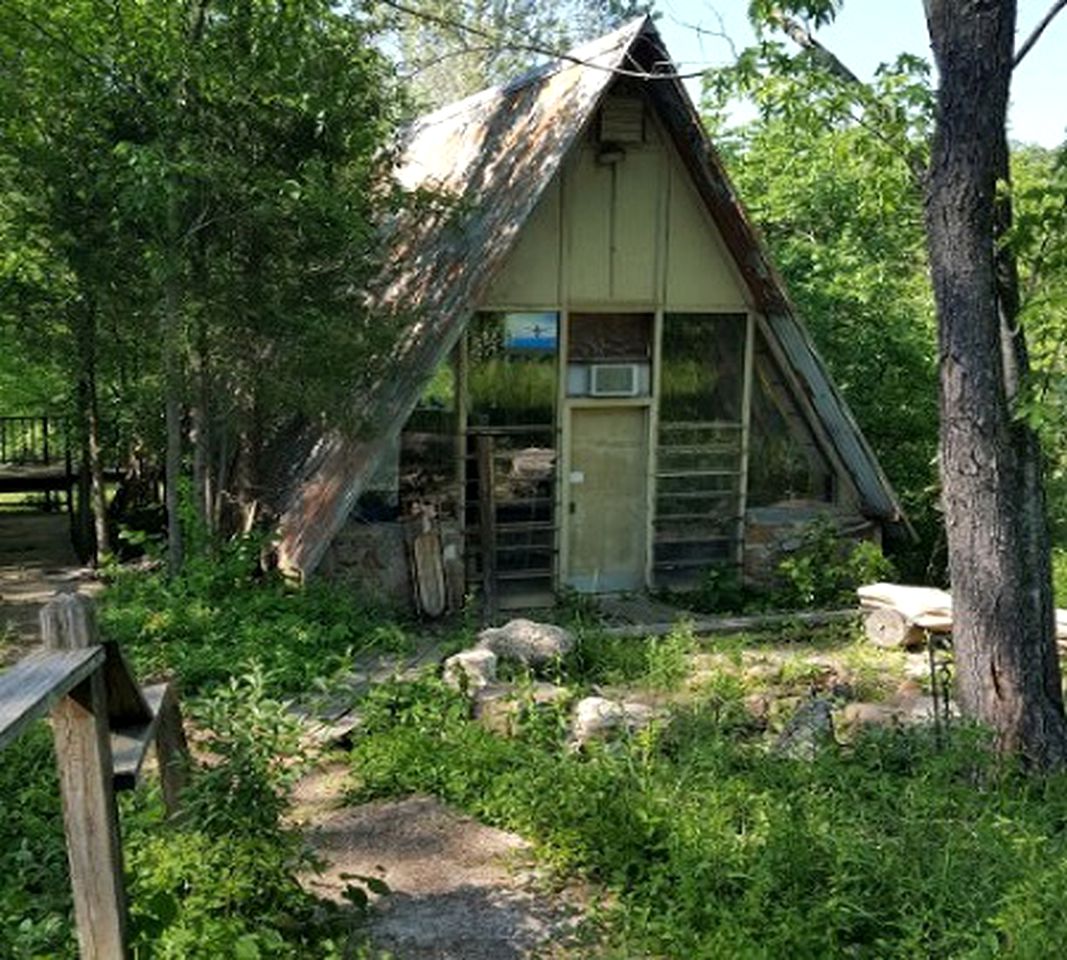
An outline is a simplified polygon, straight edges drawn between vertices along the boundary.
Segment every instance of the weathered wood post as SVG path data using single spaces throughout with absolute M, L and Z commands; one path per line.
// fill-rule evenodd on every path
M 180 795 L 186 783 L 189 763 L 189 750 L 177 693 L 173 685 L 167 684 L 158 712 L 155 739 L 156 754 L 165 809 L 170 818 L 177 814 L 180 802 Z
M 479 528 L 482 559 L 483 587 L 485 598 L 485 616 L 490 623 L 494 622 L 497 613 L 496 570 L 496 510 L 494 498 L 494 442 L 492 436 L 479 435 L 476 441 L 479 502 Z
M 127 956 L 126 935 L 127 914 L 120 838 L 112 775 L 112 758 L 105 681 L 102 671 L 96 670 L 63 698 L 51 713 L 79 947 L 82 960 L 123 960 Z M 91 600 L 76 593 L 57 596 L 42 609 L 40 617 L 42 636 L 47 647 L 53 650 L 76 649 L 95 645 L 97 640 Z

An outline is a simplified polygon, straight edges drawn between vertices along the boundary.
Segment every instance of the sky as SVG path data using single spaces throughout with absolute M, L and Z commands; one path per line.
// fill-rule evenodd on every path
M 863 79 L 869 78 L 880 63 L 891 61 L 902 51 L 917 54 L 932 62 L 921 0 L 847 0 L 833 25 L 815 32 L 818 39 Z M 1014 73 L 1008 135 L 1015 141 L 1054 147 L 1067 140 L 1067 9 L 1049 27 Z M 728 41 L 699 33 L 693 25 L 728 34 L 739 50 L 754 40 L 746 15 L 748 0 L 655 0 L 660 16 L 657 25 L 671 54 L 682 70 L 727 64 L 733 59 Z M 1050 6 L 1052 0 L 1018 0 L 1018 44 L 1022 43 Z M 699 80 L 689 81 L 691 94 L 699 100 Z

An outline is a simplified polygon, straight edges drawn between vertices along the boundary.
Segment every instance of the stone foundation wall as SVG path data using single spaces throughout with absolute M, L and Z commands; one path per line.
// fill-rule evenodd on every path
M 351 584 L 369 597 L 383 601 L 402 610 L 413 611 L 414 603 L 403 524 L 399 521 L 369 523 L 350 520 L 335 537 L 321 568 L 323 574 L 333 580 Z
M 881 525 L 854 512 L 829 504 L 812 501 L 791 501 L 777 505 L 750 509 L 746 512 L 743 572 L 745 581 L 754 586 L 775 587 L 778 564 L 790 553 L 800 547 L 806 527 L 815 520 L 828 519 L 834 524 L 840 537 L 856 540 L 870 540 L 881 543 Z
M 334 539 L 321 567 L 322 574 L 337 581 L 351 584 L 369 597 L 408 612 L 416 611 L 406 524 L 411 521 L 369 522 L 352 519 L 346 524 Z M 439 524 L 445 580 L 451 610 L 462 607 L 464 590 L 463 537 L 456 521 L 444 521 Z

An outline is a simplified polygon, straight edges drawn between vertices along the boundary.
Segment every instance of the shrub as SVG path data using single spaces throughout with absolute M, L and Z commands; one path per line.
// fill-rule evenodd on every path
M 306 768 L 306 757 L 301 746 L 300 723 L 284 703 L 267 696 L 262 672 L 254 669 L 192 704 L 189 714 L 199 733 L 198 750 L 209 759 L 198 768 L 183 796 L 183 815 L 210 834 L 220 836 L 272 837 L 280 835 L 281 817 L 290 800 L 293 785 Z
M 670 632 L 661 637 L 650 637 L 646 642 L 646 680 L 653 689 L 670 690 L 677 688 L 690 672 L 691 658 L 696 648 L 696 640 L 694 636 L 692 624 L 684 621 L 675 625 Z
M 205 760 L 193 769 L 177 819 L 159 825 L 158 812 L 150 802 L 128 846 L 134 940 L 139 956 L 186 960 L 222 957 L 290 958 L 339 956 L 347 922 L 335 907 L 308 894 L 298 882 L 297 874 L 312 867 L 298 832 L 281 819 L 306 758 L 301 747 L 299 725 L 284 703 L 268 695 L 261 672 L 252 671 L 192 704 L 190 712 L 198 730 L 198 747 Z
M 876 544 L 867 541 L 855 542 L 841 539 L 831 521 L 817 520 L 805 527 L 799 547 L 780 562 L 778 570 L 781 581 L 778 598 L 782 606 L 806 608 L 855 603 L 855 589 L 862 584 L 893 578 L 893 567 Z
M 284 693 L 303 692 L 350 666 L 353 656 L 365 651 L 403 649 L 408 643 L 404 630 L 389 614 L 349 587 L 319 578 L 298 589 L 274 574 L 264 575 L 257 571 L 258 547 L 253 539 L 232 544 L 214 557 L 192 557 L 181 576 L 169 580 L 163 572 L 114 571 L 100 606 L 100 625 L 107 638 L 119 641 L 132 656 L 141 674 L 177 673 L 187 694 L 224 684 L 231 676 L 253 668 L 261 669 L 267 690 Z
M 68 919 L 72 906 L 68 880 L 58 784 L 49 730 L 42 721 L 0 754 L 0 957 L 26 958 L 37 957 L 75 958 L 77 949 Z

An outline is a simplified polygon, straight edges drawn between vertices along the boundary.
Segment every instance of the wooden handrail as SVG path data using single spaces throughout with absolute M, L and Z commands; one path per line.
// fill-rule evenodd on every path
M 102 666 L 105 659 L 104 647 L 98 645 L 82 649 L 55 651 L 47 650 L 37 651 L 24 658 L 0 675 L 0 751 L 11 744 L 34 721 L 43 716 L 61 699 Z
M 80 953 L 84 960 L 123 960 L 128 956 L 127 911 L 115 790 L 135 785 L 148 747 L 154 743 L 168 812 L 175 811 L 188 755 L 177 698 L 170 683 L 142 689 L 135 681 L 117 644 L 99 642 L 91 599 L 77 594 L 64 594 L 55 596 L 41 611 L 41 631 L 46 649 L 30 655 L 0 675 L 0 750 L 9 745 L 35 720 L 50 710 Z

